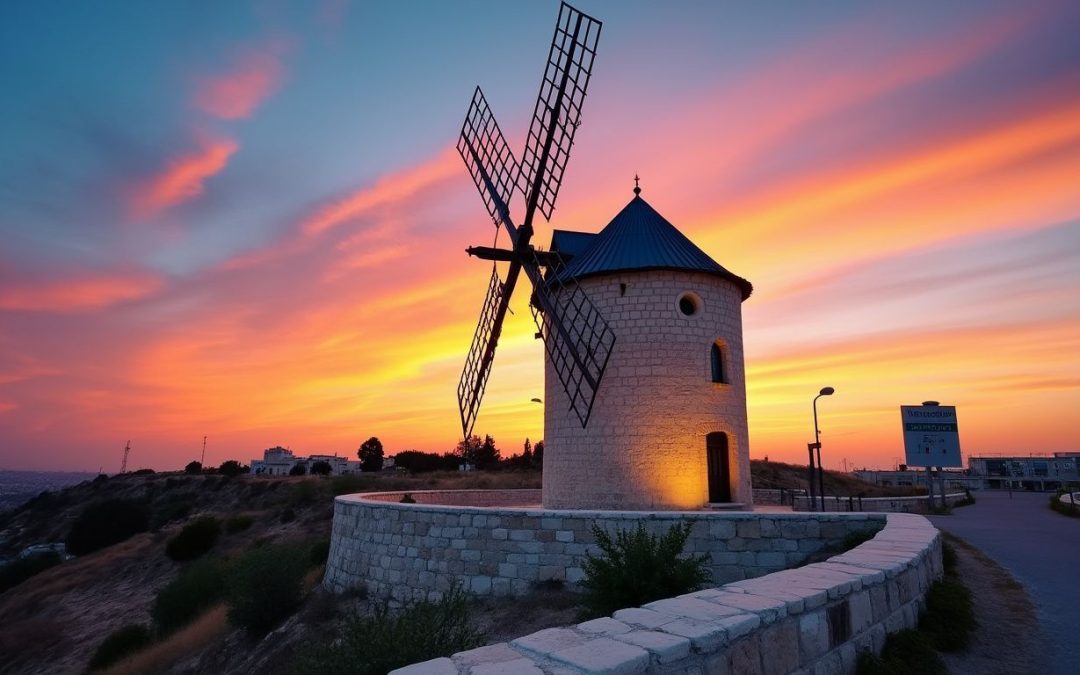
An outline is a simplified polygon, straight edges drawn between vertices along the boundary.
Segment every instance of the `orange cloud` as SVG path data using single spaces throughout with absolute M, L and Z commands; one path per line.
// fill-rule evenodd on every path
M 223 119 L 231 120 L 248 118 L 260 104 L 278 90 L 284 74 L 281 58 L 285 50 L 285 42 L 275 41 L 266 46 L 246 49 L 240 52 L 226 72 L 217 76 L 199 78 L 194 96 L 194 106 L 199 110 Z
M 162 285 L 160 279 L 146 275 L 136 276 L 104 276 L 54 282 L 37 285 L 9 286 L 0 291 L 0 310 L 16 311 L 71 312 L 97 309 L 143 297 L 159 289 Z
M 174 159 L 161 174 L 150 178 L 135 188 L 131 202 L 132 214 L 137 219 L 152 218 L 167 209 L 200 196 L 204 191 L 205 181 L 223 170 L 227 165 L 230 158 L 239 146 L 232 140 L 204 140 L 200 151 Z
M 356 218 L 376 208 L 406 199 L 421 191 L 453 178 L 460 178 L 463 171 L 460 158 L 453 148 L 448 148 L 424 163 L 389 175 L 380 179 L 371 187 L 363 188 L 344 198 L 320 209 L 302 222 L 301 229 L 308 234 L 315 235 Z

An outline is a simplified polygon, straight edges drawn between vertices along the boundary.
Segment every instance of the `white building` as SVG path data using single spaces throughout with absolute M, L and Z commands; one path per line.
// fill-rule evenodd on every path
M 306 473 L 310 473 L 312 465 L 321 461 L 329 464 L 331 468 L 331 475 L 337 475 L 360 472 L 360 461 L 334 455 L 312 455 L 308 457 L 295 456 L 290 450 L 279 446 L 265 450 L 263 460 L 251 460 L 251 473 L 259 475 L 271 475 L 284 476 L 289 475 L 293 468 L 298 465 L 303 465 Z
M 634 198 L 599 234 L 555 230 L 550 248 L 570 260 L 560 274 L 575 278 L 617 337 L 586 428 L 570 413 L 570 401 L 549 354 L 545 360 L 545 444 L 543 498 L 544 508 L 617 509 L 697 509 L 707 504 L 736 503 L 747 509 L 752 505 L 742 333 L 741 304 L 751 295 L 752 285 L 714 261 L 641 198 L 637 187 Z

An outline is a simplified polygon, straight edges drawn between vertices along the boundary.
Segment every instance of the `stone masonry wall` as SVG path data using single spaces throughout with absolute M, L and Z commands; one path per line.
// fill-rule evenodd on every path
M 886 526 L 872 540 L 830 560 L 614 612 L 612 616 L 560 628 L 550 628 L 504 643 L 495 644 L 395 670 L 390 675 L 571 674 L 691 673 L 707 675 L 854 674 L 859 651 L 880 652 L 888 634 L 916 626 L 929 586 L 943 574 L 940 533 L 923 517 L 910 514 L 889 514 Z
M 661 532 L 682 521 L 693 522 L 687 552 L 710 555 L 713 582 L 723 583 L 756 577 L 797 565 L 825 546 L 839 544 L 850 532 L 883 527 L 884 515 L 815 513 L 657 512 L 566 511 L 506 506 L 475 507 L 428 504 L 424 501 L 467 502 L 474 491 L 410 492 L 418 504 L 399 504 L 402 493 L 347 495 L 336 498 L 332 540 L 323 586 L 338 592 L 363 585 L 374 595 L 401 601 L 437 598 L 456 583 L 475 596 L 523 595 L 535 581 L 561 579 L 572 586 L 584 578 L 581 566 L 586 554 L 598 552 L 591 529 L 593 523 L 610 532 L 643 524 L 652 532 Z M 536 498 L 537 490 L 487 490 L 483 496 L 491 504 L 522 504 Z
M 607 275 L 581 280 L 581 284 L 617 337 L 586 429 L 570 410 L 570 402 L 549 358 L 545 358 L 545 443 L 543 503 L 546 508 L 578 508 L 624 510 L 696 509 L 708 502 L 706 434 L 720 431 L 728 435 L 731 501 L 752 505 L 741 311 L 741 290 L 731 282 L 709 274 L 666 271 L 643 271 Z M 711 347 L 718 339 L 723 347 L 725 383 L 713 383 L 711 375 Z M 687 317 L 678 309 L 679 296 L 689 290 L 701 300 L 697 314 Z

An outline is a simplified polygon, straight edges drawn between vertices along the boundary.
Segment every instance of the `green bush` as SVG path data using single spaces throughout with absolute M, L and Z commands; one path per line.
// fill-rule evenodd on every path
M 890 635 L 880 657 L 865 653 L 860 656 L 857 668 L 858 675 L 911 675 L 917 673 L 921 675 L 947 675 L 948 669 L 924 632 L 908 629 Z
M 125 540 L 136 534 L 148 530 L 149 510 L 143 502 L 127 499 L 111 499 L 88 506 L 73 523 L 65 542 L 68 552 L 77 555 L 87 554 Z
M 465 595 L 456 586 L 438 602 L 418 602 L 392 613 L 385 604 L 377 605 L 370 616 L 354 615 L 347 619 L 340 635 L 335 640 L 311 645 L 299 653 L 295 668 L 297 672 L 324 675 L 382 675 L 394 669 L 476 647 L 482 644 L 481 635 L 471 625 Z
M 14 560 L 6 564 L 0 566 L 0 594 L 31 577 L 62 562 L 59 553 L 50 551 Z
M 226 600 L 229 607 L 228 615 L 231 622 L 257 636 L 262 636 L 295 611 L 302 601 L 302 580 L 309 566 L 311 555 L 308 547 L 301 545 L 267 545 L 248 552 L 237 563 L 231 575 L 229 591 Z
M 1050 507 L 1054 510 L 1065 515 L 1073 517 L 1080 517 L 1080 503 L 1074 505 L 1068 497 L 1069 490 L 1062 490 L 1050 497 Z M 1066 496 L 1063 500 L 1058 497 Z
M 331 544 L 330 539 L 324 539 L 314 543 L 310 548 L 310 563 L 314 566 L 320 565 L 326 563 L 329 553 Z
M 252 517 L 247 515 L 242 514 L 230 517 L 225 521 L 225 530 L 230 534 L 234 534 L 247 529 L 252 525 L 254 521 Z
M 166 555 L 170 558 L 177 561 L 185 561 L 194 559 L 208 552 L 215 544 L 221 533 L 221 522 L 214 516 L 203 516 L 188 524 L 177 534 L 168 540 L 166 547 Z
M 636 607 L 655 600 L 673 597 L 696 589 L 709 579 L 707 555 L 680 558 L 693 523 L 681 523 L 675 525 L 664 535 L 651 535 L 640 523 L 634 531 L 623 530 L 616 533 L 614 540 L 602 529 L 594 524 L 592 531 L 603 554 L 599 558 L 589 555 L 583 565 L 585 577 L 581 584 L 586 589 L 585 605 L 595 615 L 607 615 L 621 608 Z
M 155 599 L 151 614 L 159 635 L 168 635 L 188 624 L 206 610 L 224 599 L 230 574 L 230 567 L 227 561 L 216 557 L 197 561 L 184 568 L 176 579 L 160 590 Z
M 144 624 L 129 624 L 118 629 L 108 636 L 97 649 L 89 663 L 89 670 L 98 670 L 103 669 L 152 644 L 153 640 L 151 632 Z
M 920 630 L 926 633 L 934 646 L 939 650 L 953 652 L 962 650 L 969 644 L 976 625 L 970 590 L 955 576 L 948 576 L 932 584 L 926 596 L 926 609 L 920 620 Z

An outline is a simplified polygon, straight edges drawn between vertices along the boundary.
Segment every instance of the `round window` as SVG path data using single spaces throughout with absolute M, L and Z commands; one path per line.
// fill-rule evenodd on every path
M 702 303 L 700 299 L 696 294 L 690 292 L 686 292 L 679 296 L 677 304 L 680 312 L 686 316 L 694 316 L 700 311 Z

